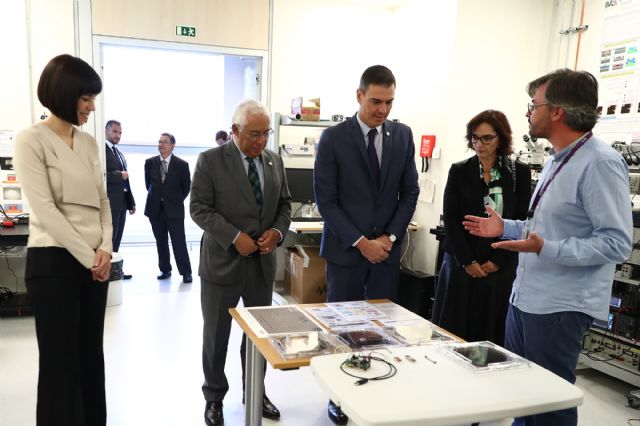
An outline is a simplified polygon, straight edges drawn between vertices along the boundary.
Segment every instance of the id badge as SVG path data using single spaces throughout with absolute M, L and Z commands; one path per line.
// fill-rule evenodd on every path
M 523 228 L 523 230 L 521 236 L 521 240 L 527 240 L 529 237 L 530 232 L 533 231 L 534 227 L 534 218 L 532 218 L 527 220 Z

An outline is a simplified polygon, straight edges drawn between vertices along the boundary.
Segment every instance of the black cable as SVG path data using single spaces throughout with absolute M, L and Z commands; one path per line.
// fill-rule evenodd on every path
M 341 363 L 340 368 L 344 373 L 359 380 L 354 383 L 357 385 L 362 385 L 370 381 L 387 379 L 392 377 L 397 373 L 397 368 L 391 363 L 382 358 L 370 355 L 353 355 Z M 371 377 L 366 377 L 353 374 L 349 372 L 344 367 L 356 363 L 354 367 L 359 368 L 364 370 L 368 369 L 371 364 L 371 361 L 376 361 L 387 365 L 388 371 L 382 375 Z

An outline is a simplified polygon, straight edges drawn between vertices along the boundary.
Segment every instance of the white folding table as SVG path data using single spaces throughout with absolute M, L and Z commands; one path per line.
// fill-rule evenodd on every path
M 345 374 L 340 369 L 340 364 L 351 354 L 338 354 L 313 357 L 310 363 L 315 378 L 336 404 L 359 426 L 380 426 L 385 425 L 402 426 L 453 425 L 494 420 L 535 414 L 578 406 L 583 403 L 583 395 L 581 390 L 558 376 L 533 363 L 528 366 L 509 370 L 481 372 L 475 371 L 453 359 L 435 345 L 415 347 L 390 348 L 391 353 L 384 350 L 376 356 L 383 356 L 397 366 L 396 376 L 385 380 L 371 381 L 359 386 L 355 385 L 356 379 Z M 347 370 L 362 375 L 384 373 L 388 367 L 373 361 L 371 368 L 365 373 L 360 370 Z M 407 353 L 416 361 L 411 362 L 405 358 Z M 402 362 L 393 361 L 393 356 L 398 356 Z M 425 354 L 437 364 L 425 358 Z

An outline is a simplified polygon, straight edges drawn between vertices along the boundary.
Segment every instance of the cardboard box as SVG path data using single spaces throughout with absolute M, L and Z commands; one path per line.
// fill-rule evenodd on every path
M 318 98 L 311 99 L 307 102 L 314 104 L 312 105 L 303 105 L 303 97 L 292 98 L 291 107 L 291 114 L 295 116 L 304 121 L 320 121 L 320 99 Z
M 326 296 L 327 290 L 326 281 L 325 260 L 319 256 L 319 247 L 311 246 L 300 246 L 296 246 L 287 248 L 285 256 L 284 277 L 284 289 L 299 303 L 322 303 L 326 301 Z

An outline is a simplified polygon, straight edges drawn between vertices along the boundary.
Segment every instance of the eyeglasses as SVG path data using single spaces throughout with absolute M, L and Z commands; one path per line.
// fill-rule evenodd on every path
M 472 144 L 475 144 L 479 142 L 485 145 L 487 145 L 491 143 L 498 135 L 494 134 L 495 135 L 487 135 L 479 136 L 473 135 L 471 136 L 471 140 Z
M 545 105 L 549 105 L 549 103 L 542 103 L 536 104 L 532 103 L 528 103 L 527 105 L 528 113 L 531 114 L 537 107 Z
M 267 130 L 263 132 L 259 131 L 252 131 L 248 132 L 249 134 L 249 138 L 250 140 L 256 142 L 262 135 L 267 141 L 274 132 L 271 128 Z

